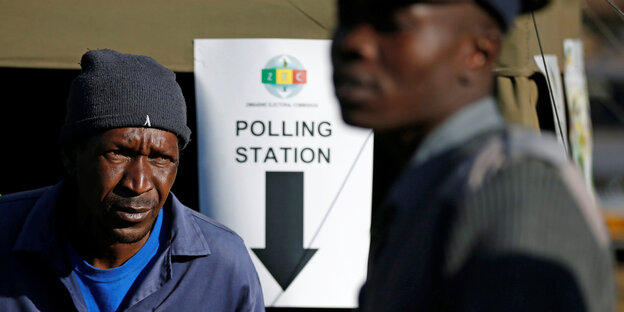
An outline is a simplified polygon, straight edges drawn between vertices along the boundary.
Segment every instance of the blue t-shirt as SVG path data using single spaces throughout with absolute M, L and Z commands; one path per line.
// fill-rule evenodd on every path
M 152 258 L 157 255 L 159 248 L 159 238 L 162 225 L 163 213 L 163 209 L 161 209 L 148 239 L 142 248 L 122 265 L 118 267 L 110 269 L 99 269 L 94 267 L 82 259 L 70 245 L 68 248 L 69 258 L 86 304 L 89 311 L 113 312 L 117 310 L 128 292 L 141 272 L 148 266 Z

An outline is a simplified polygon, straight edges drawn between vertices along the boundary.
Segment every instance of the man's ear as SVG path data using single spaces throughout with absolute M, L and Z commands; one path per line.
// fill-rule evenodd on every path
M 478 83 L 486 76 L 489 77 L 494 67 L 500 51 L 502 36 L 501 32 L 497 29 L 481 29 L 480 31 L 476 31 L 463 42 L 463 48 L 459 68 L 461 68 L 458 76 L 458 80 L 461 85 L 468 86 Z
M 474 49 L 472 54 L 468 61 L 469 68 L 476 70 L 484 69 L 485 70 L 490 71 L 494 65 L 500 53 L 502 36 L 501 32 L 496 29 L 484 29 L 481 33 L 474 37 L 473 42 Z

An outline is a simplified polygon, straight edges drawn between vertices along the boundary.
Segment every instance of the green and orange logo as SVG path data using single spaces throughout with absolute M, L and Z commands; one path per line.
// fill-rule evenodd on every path
M 280 98 L 289 98 L 294 96 L 299 93 L 307 81 L 307 72 L 296 58 L 288 55 L 278 55 L 270 60 L 262 71 L 262 82 L 270 93 Z

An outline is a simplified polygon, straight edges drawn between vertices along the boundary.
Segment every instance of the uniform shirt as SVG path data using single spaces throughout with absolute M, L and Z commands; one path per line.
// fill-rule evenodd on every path
M 425 139 L 406 170 L 395 181 L 382 207 L 382 219 L 371 228 L 371 247 L 367 279 L 360 295 L 360 312 L 404 311 L 613 311 L 615 295 L 613 265 L 608 236 L 599 211 L 576 168 L 571 164 L 554 138 L 540 135 L 532 131 L 503 125 L 494 101 L 486 98 L 464 108 L 445 121 Z

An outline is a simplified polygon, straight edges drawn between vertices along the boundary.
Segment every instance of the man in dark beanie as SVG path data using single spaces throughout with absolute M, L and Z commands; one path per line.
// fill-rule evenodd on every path
M 506 125 L 492 95 L 494 80 L 493 68 L 500 51 L 502 37 L 516 15 L 545 5 L 544 1 L 498 0 L 428 0 L 339 0 L 339 24 L 335 32 L 332 50 L 335 89 L 345 121 L 354 125 L 373 128 L 376 133 L 376 151 L 393 151 L 394 160 L 385 164 L 389 168 L 402 165 L 403 169 L 394 180 L 381 205 L 373 213 L 368 276 L 360 295 L 360 311 L 612 311 L 614 306 L 614 284 L 608 236 L 593 197 L 555 139 Z
M 64 163 L 70 176 L 55 186 L 0 197 L 0 311 L 265 311 L 258 277 L 241 238 L 227 228 L 184 206 L 170 191 L 176 176 L 181 150 L 187 145 L 191 132 L 186 123 L 186 104 L 174 73 L 148 57 L 121 53 L 110 50 L 93 50 L 83 55 L 81 62 L 82 72 L 73 82 L 67 104 L 67 114 L 61 137 Z

